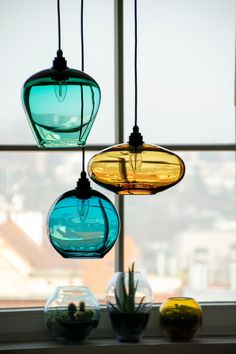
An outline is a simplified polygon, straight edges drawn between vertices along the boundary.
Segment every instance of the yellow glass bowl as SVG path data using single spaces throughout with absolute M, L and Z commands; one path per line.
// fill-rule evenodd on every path
M 166 300 L 160 307 L 160 323 L 164 333 L 173 341 L 189 341 L 193 338 L 200 332 L 202 325 L 202 310 L 200 306 L 194 299 L 186 297 L 171 297 Z

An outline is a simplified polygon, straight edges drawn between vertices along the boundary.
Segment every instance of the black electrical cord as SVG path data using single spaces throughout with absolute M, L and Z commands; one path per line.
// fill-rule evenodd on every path
M 54 69 L 60 72 L 67 69 L 67 63 L 64 57 L 63 58 L 63 53 L 61 49 L 61 23 L 60 4 L 60 0 L 57 0 L 57 11 L 58 29 L 58 47 L 57 54 L 54 60 L 53 61 L 53 69 Z M 58 81 L 62 81 L 60 80 L 58 79 Z
M 83 145 L 82 150 L 82 172 L 85 172 L 85 148 Z
M 81 31 L 81 70 L 84 71 L 84 30 L 83 26 L 84 8 L 84 2 L 85 1 L 81 0 L 80 19 L 81 29 L 80 33 Z M 81 99 L 82 103 L 81 108 L 81 116 L 82 120 L 81 123 L 81 127 L 83 124 L 83 116 L 84 112 L 83 101 L 83 89 L 81 85 Z M 85 172 L 85 148 L 83 145 L 82 150 L 82 172 Z M 82 133 L 82 130 L 81 131 Z
M 61 26 L 60 11 L 60 0 L 57 0 L 57 7 L 58 23 L 58 50 L 61 51 Z
M 140 132 L 139 133 L 139 128 L 137 124 L 137 116 L 138 96 L 138 84 L 137 63 L 137 0 L 134 0 L 134 91 L 135 89 L 134 96 L 135 94 L 134 101 L 134 121 L 133 132 L 130 134 L 129 139 L 129 144 L 130 144 L 136 148 L 137 147 L 143 144 L 143 138 Z
M 91 196 L 91 190 L 90 183 L 85 170 L 85 148 L 83 145 L 82 150 L 82 171 L 81 171 L 79 180 L 77 181 L 77 185 L 76 189 L 84 196 L 82 197 L 86 197 L 86 198 Z
M 134 112 L 135 118 L 135 126 L 137 126 L 137 106 L 138 96 L 137 79 L 137 0 L 134 0 L 134 34 L 135 38 L 134 49 L 134 77 L 135 95 L 135 114 Z
M 83 72 L 84 70 L 84 39 L 83 22 L 83 18 L 84 2 L 85 1 L 81 0 L 81 9 L 80 13 L 81 27 L 81 68 Z M 61 25 L 60 6 L 60 0 L 57 0 L 57 7 L 58 27 L 58 51 L 61 51 Z M 84 175 L 85 171 L 85 147 L 82 147 L 82 175 Z M 81 94 L 82 98 L 81 115 L 83 119 L 83 109 L 84 111 L 83 102 L 83 90 L 81 85 Z
M 83 17 L 84 9 L 84 2 L 85 1 L 81 0 L 81 8 L 80 15 L 81 31 L 81 70 L 84 71 L 84 32 L 83 19 L 84 15 Z
M 81 32 L 81 70 L 84 71 L 84 38 L 83 21 L 83 14 L 84 4 L 83 0 L 81 0 L 80 17 L 81 29 L 80 34 Z M 81 123 L 80 138 L 81 140 L 82 132 L 83 123 L 84 109 L 84 103 L 83 90 L 82 83 L 80 87 L 81 89 Z M 83 149 L 83 166 L 84 166 L 84 147 Z M 84 171 L 84 167 L 83 167 L 83 171 Z

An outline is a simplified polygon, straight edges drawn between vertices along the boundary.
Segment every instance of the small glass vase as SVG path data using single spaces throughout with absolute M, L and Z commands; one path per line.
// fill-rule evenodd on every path
M 164 333 L 169 337 L 171 341 L 189 341 L 193 338 L 199 333 L 202 326 L 202 310 L 200 306 L 193 298 L 183 297 L 170 297 L 161 305 L 160 310 L 160 323 Z
M 46 326 L 53 336 L 58 340 L 70 343 L 79 343 L 85 339 L 92 335 L 98 324 L 100 315 L 100 308 L 96 299 L 90 290 L 84 286 L 61 286 L 56 288 L 56 289 L 45 305 L 45 320 Z
M 143 335 L 145 329 L 148 322 L 152 306 L 152 291 L 146 279 L 138 272 L 116 272 L 112 278 L 108 286 L 106 299 L 107 301 L 107 306 L 112 326 L 115 332 L 117 339 L 122 342 L 139 342 Z

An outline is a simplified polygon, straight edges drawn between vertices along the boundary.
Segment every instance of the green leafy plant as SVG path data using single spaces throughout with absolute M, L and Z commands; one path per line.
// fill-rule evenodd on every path
M 183 305 L 175 304 L 175 307 L 168 308 L 163 312 L 163 316 L 166 316 L 173 320 L 175 319 L 179 319 L 181 318 L 182 320 L 193 317 L 193 318 L 200 315 L 201 314 L 200 310 L 191 307 L 186 305 Z
M 88 321 L 92 319 L 94 311 L 86 309 L 85 303 L 82 300 L 79 304 L 78 309 L 74 303 L 70 303 L 67 307 L 66 309 L 60 309 L 50 310 L 48 313 L 47 324 L 49 325 L 57 321 L 62 322 L 64 321 L 69 322 L 73 322 L 78 321 L 76 322 L 83 321 Z
M 139 303 L 135 303 L 135 297 L 138 285 L 138 281 L 135 282 L 134 277 L 134 263 L 133 261 L 131 268 L 128 269 L 128 283 L 126 288 L 125 280 L 125 276 L 122 272 L 117 280 L 116 285 L 114 292 L 115 292 L 115 296 L 116 304 L 112 304 L 110 301 L 109 304 L 114 311 L 121 313 L 126 314 L 137 313 L 142 313 L 145 307 L 145 304 L 143 303 L 145 296 L 142 297 Z

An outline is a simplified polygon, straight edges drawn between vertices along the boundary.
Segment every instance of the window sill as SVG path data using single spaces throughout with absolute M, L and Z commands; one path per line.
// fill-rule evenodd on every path
M 122 354 L 127 354 L 131 351 L 137 354 L 158 352 L 158 354 L 170 354 L 174 353 L 189 354 L 202 354 L 206 353 L 209 354 L 213 353 L 216 354 L 220 353 L 235 354 L 236 350 L 236 336 L 217 336 L 215 337 L 200 337 L 195 339 L 191 342 L 180 342 L 182 343 L 170 342 L 164 338 L 150 338 L 144 339 L 139 343 L 121 343 L 113 339 L 97 339 L 89 340 L 79 345 L 68 345 L 53 341 L 5 343 L 0 344 L 0 353 L 23 354 L 38 354 L 42 353 L 59 354 L 71 354 L 78 353 L 78 349 L 80 354 L 101 354 L 105 353 L 114 354 L 122 352 Z
M 44 312 L 42 308 L 34 309 L 9 309 L 0 311 L 0 353 L 40 354 L 44 353 L 59 354 L 75 354 L 79 349 L 80 354 L 100 353 L 117 354 L 115 353 L 130 354 L 130 349 L 137 354 L 146 354 L 153 353 L 153 349 L 159 354 L 165 353 L 172 354 L 200 354 L 217 354 L 219 353 L 236 354 L 236 303 L 228 303 L 222 304 L 212 303 L 210 304 L 202 304 L 203 314 L 203 327 L 200 336 L 196 338 L 191 342 L 174 343 L 169 341 L 164 337 L 159 325 L 159 305 L 154 304 L 151 314 L 143 339 L 140 343 L 119 343 L 114 337 L 106 307 L 102 306 L 101 311 L 101 316 L 98 327 L 93 338 L 88 340 L 80 345 L 68 345 L 55 341 L 45 326 L 44 319 Z

